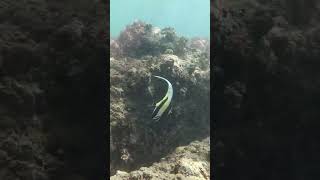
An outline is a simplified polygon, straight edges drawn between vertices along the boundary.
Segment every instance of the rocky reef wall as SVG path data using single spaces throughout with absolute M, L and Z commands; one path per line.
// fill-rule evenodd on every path
M 150 167 L 142 167 L 139 169 L 128 173 L 123 171 L 118 170 L 116 174 L 109 179 L 113 180 L 117 180 L 130 179 L 134 180 L 143 179 L 172 179 L 177 180 L 181 179 L 200 180 L 209 180 L 211 176 L 210 175 L 210 141 L 208 137 L 200 141 L 195 141 L 185 146 L 178 147 L 172 152 L 168 155 L 164 157 L 158 162 L 153 163 Z
M 105 131 L 106 122 L 103 108 L 106 104 L 105 87 L 105 60 L 107 47 L 106 42 L 106 11 L 107 6 L 105 1 L 98 1 L 94 3 L 84 0 L 75 2 L 71 0 L 63 1 L 28 0 L 24 1 L 12 0 L 1 0 L 0 5 L 0 122 L 0 179 L 6 180 L 29 179 L 39 179 L 43 180 L 52 179 L 84 179 L 101 179 L 105 177 L 107 143 L 103 144 L 106 136 Z
M 180 47 L 175 47 L 170 51 L 161 51 L 156 55 L 151 52 L 140 57 L 128 55 L 128 52 L 135 51 L 136 47 L 132 49 L 126 46 L 125 53 L 121 54 L 113 54 L 112 50 L 116 50 L 116 52 L 122 52 L 121 45 L 115 46 L 117 39 L 111 42 L 115 48 L 110 50 L 113 57 L 110 58 L 110 124 L 111 139 L 110 144 L 111 150 L 110 154 L 111 160 L 111 174 L 114 174 L 117 170 L 126 171 L 130 171 L 150 166 L 173 151 L 176 147 L 188 144 L 193 141 L 209 137 L 210 133 L 210 78 L 209 55 L 204 42 L 198 39 L 195 39 L 187 46 L 200 47 L 186 50 L 178 56 L 174 54 L 174 50 Z M 154 122 L 151 118 L 153 108 L 152 104 L 155 99 L 148 89 L 153 80 L 151 75 L 159 75 L 166 78 L 172 83 L 174 92 L 172 103 L 172 112 L 170 115 L 159 122 Z M 143 23 L 140 23 L 142 27 L 135 24 L 129 27 L 122 33 L 131 34 L 126 31 L 138 32 L 132 29 L 134 27 L 143 32 Z M 160 85 L 156 92 L 159 98 L 166 91 L 166 87 Z M 140 41 L 139 47 L 144 47 L 143 41 Z M 136 36 L 131 38 L 145 38 L 142 33 L 142 37 Z M 155 42 L 154 45 L 158 47 L 162 45 Z M 173 41 L 180 38 L 172 37 Z
M 216 168 L 216 178 L 249 179 L 310 179 L 318 175 L 318 170 L 315 166 L 315 159 L 319 159 L 317 151 L 319 147 L 316 133 L 318 128 L 317 121 L 320 115 L 316 109 L 319 105 L 318 97 L 319 87 L 318 74 L 319 60 L 319 4 L 312 1 L 224 1 L 224 7 L 221 17 L 217 9 L 213 8 L 213 59 L 213 73 L 214 79 L 213 100 L 213 117 L 216 128 L 217 137 L 214 143 Z

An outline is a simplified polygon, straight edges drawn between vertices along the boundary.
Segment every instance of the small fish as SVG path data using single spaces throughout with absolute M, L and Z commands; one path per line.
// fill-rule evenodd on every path
M 171 102 L 173 94 L 173 90 L 172 85 L 168 80 L 162 77 L 158 76 L 153 76 L 155 77 L 163 80 L 167 82 L 168 86 L 168 89 L 166 94 L 163 98 L 162 100 L 157 103 L 156 104 L 154 111 L 153 109 L 152 118 L 153 120 L 158 121 L 169 106 Z

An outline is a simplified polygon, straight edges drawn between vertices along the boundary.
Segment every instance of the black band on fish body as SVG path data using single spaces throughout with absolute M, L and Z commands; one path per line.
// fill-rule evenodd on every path
M 165 101 L 162 101 L 160 105 L 157 107 L 156 108 L 153 113 L 152 115 L 152 119 L 156 117 L 154 116 L 156 116 L 158 112 L 168 99 L 168 97 L 167 97 L 163 100 Z

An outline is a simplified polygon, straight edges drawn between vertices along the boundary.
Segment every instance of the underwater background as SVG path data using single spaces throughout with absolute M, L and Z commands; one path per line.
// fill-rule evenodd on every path
M 163 0 L 159 1 L 141 0 L 125 1 L 127 0 L 110 0 L 110 33 L 111 37 L 115 37 L 119 35 L 126 25 L 131 24 L 135 20 L 141 20 L 147 23 L 153 24 L 161 28 L 168 27 L 172 27 L 176 30 L 178 34 L 187 37 L 199 37 L 208 38 L 210 35 L 210 0 L 188 0 L 187 2 L 184 0 Z
M 319 155 L 320 83 L 319 79 L 320 35 L 320 2 L 316 0 L 220 0 L 225 10 L 223 17 L 217 8 L 222 6 L 212 3 L 211 14 L 215 29 L 210 36 L 214 44 L 212 53 L 213 99 L 215 129 L 208 129 L 208 91 L 208 60 L 207 41 L 200 38 L 186 44 L 181 30 L 166 29 L 157 23 L 151 23 L 153 27 L 159 26 L 164 34 L 173 36 L 160 43 L 152 38 L 133 32 L 150 26 L 142 22 L 128 22 L 119 30 L 126 32 L 119 41 L 115 37 L 110 43 L 112 57 L 109 61 L 109 14 L 106 10 L 109 6 L 107 1 L 77 0 L 54 1 L 40 0 L 0 0 L 0 113 L 0 180 L 30 179 L 53 180 L 92 180 L 109 179 L 108 164 L 109 136 L 113 150 L 120 150 L 112 157 L 117 177 L 130 177 L 134 179 L 167 177 L 163 179 L 184 179 L 184 175 L 195 176 L 201 179 L 208 179 L 208 158 L 213 158 L 214 172 L 210 173 L 217 179 L 230 179 L 245 180 L 252 179 L 283 180 L 320 179 Z M 152 98 L 148 90 L 150 73 L 152 72 L 166 77 L 174 85 L 173 114 L 174 123 L 158 134 L 151 134 L 145 120 L 150 120 Z M 134 48 L 143 38 L 154 50 L 155 55 L 148 55 L 148 51 L 137 52 Z M 108 122 L 106 105 L 110 95 L 113 101 L 112 115 L 116 121 Z M 155 90 L 161 98 L 166 88 L 164 83 L 150 79 L 161 88 Z M 209 154 L 209 130 L 214 134 L 213 156 Z M 110 133 L 117 132 L 110 137 L 107 131 L 109 126 L 118 127 Z M 109 74 L 112 81 L 109 94 L 108 89 Z M 124 172 L 125 168 L 138 170 Z M 106 74 L 106 66 L 111 73 Z M 123 4 L 122 12 L 126 11 Z
M 210 174 L 210 31 L 210 0 L 184 1 L 179 0 L 149 1 L 137 0 L 128 2 L 124 1 L 112 0 L 110 8 L 110 29 L 111 33 L 110 46 L 110 158 L 111 179 L 184 179 L 188 177 L 192 179 L 210 179 Z M 152 116 L 155 106 L 166 94 L 168 87 L 165 81 L 154 78 L 155 75 L 165 78 L 172 84 L 173 96 L 169 107 L 164 112 L 158 121 L 154 120 Z

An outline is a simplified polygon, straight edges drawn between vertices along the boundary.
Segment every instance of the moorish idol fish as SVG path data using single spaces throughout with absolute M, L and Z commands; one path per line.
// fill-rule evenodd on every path
M 153 120 L 158 121 L 169 106 L 170 105 L 173 94 L 173 90 L 172 85 L 168 80 L 162 77 L 158 76 L 153 76 L 155 77 L 164 80 L 168 85 L 167 93 L 166 94 L 163 98 L 162 100 L 157 103 L 156 104 L 154 111 L 153 109 L 152 118 Z

